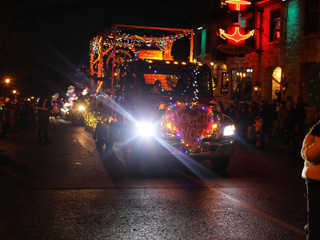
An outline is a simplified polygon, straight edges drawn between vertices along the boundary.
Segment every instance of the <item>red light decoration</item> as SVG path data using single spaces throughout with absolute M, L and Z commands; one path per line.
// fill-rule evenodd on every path
M 226 30 L 220 29 L 219 30 L 219 34 L 221 37 L 235 42 L 238 43 L 245 40 L 254 35 L 254 30 L 252 30 L 247 34 L 240 33 L 243 32 L 243 29 L 241 29 L 238 27 L 233 27 L 234 30 L 233 33 L 229 34 L 224 31 Z
M 251 2 L 250 2 L 243 0 L 226 0 L 228 1 L 224 1 L 229 4 L 229 10 L 236 11 L 245 11 L 247 5 L 251 5 Z

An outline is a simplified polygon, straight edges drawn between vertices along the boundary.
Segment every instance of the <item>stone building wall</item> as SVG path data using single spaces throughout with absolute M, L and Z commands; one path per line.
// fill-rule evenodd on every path
M 263 1 L 263 4 L 255 6 L 263 9 L 262 27 L 260 32 L 258 28 L 255 33 L 256 50 L 262 50 L 252 52 L 241 57 L 231 56 L 221 60 L 214 60 L 215 66 L 225 66 L 231 79 L 231 69 L 249 68 L 253 68 L 252 84 L 260 83 L 259 92 L 252 92 L 252 101 L 258 101 L 263 100 L 272 101 L 272 75 L 274 70 L 279 66 L 283 72 L 283 82 L 288 82 L 288 85 L 283 95 L 283 100 L 293 99 L 299 95 L 306 99 L 305 85 L 308 71 L 312 65 L 320 61 L 320 15 L 319 18 L 319 26 L 318 33 L 310 36 L 304 36 L 304 13 L 305 1 L 301 0 L 293 0 L 283 1 L 279 0 L 277 1 Z M 280 41 L 269 42 L 270 22 L 270 12 L 280 8 L 281 16 Z M 212 33 L 211 44 L 213 48 L 217 47 L 218 42 L 216 34 L 218 28 L 230 24 L 230 20 L 220 19 L 208 23 L 205 27 Z M 219 99 L 225 106 L 229 106 L 232 102 L 230 100 L 231 84 L 229 84 L 229 94 L 224 96 L 220 94 L 220 83 L 221 71 L 218 79 L 218 85 L 214 95 L 220 95 Z M 211 54 L 201 55 L 200 60 L 209 64 L 215 58 Z M 258 49 L 260 45 L 260 38 L 262 48 Z

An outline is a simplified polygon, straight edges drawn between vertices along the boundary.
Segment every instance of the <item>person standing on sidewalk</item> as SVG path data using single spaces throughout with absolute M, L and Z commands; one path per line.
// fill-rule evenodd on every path
M 38 132 L 38 143 L 41 143 L 42 141 L 47 144 L 49 144 L 51 143 L 48 138 L 49 119 L 52 108 L 52 96 L 48 94 L 49 95 L 47 95 L 39 100 L 37 108 L 38 112 L 39 123 Z
M 301 157 L 305 160 L 303 169 L 302 173 L 302 177 L 306 180 L 307 196 L 308 224 L 305 227 L 305 229 L 308 234 L 307 240 L 316 240 L 320 239 L 320 121 L 313 125 L 310 129 L 304 139 L 301 151 Z

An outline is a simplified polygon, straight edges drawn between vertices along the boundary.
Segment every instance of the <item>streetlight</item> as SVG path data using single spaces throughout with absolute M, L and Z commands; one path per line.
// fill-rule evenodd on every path
M 14 89 L 12 92 L 14 94 L 18 93 L 16 92 L 18 91 Z
M 5 80 L 6 90 L 5 95 L 9 95 L 9 85 L 11 81 L 11 79 L 10 78 L 6 78 Z

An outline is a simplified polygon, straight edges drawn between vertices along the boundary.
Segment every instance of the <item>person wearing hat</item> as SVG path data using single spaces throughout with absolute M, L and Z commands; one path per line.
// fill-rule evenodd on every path
M 52 96 L 49 94 L 48 93 L 45 97 L 41 98 L 40 99 L 37 106 L 38 116 L 39 121 L 38 134 L 38 143 L 45 142 L 43 143 L 49 144 L 51 143 L 48 138 L 49 119 L 52 108 Z

